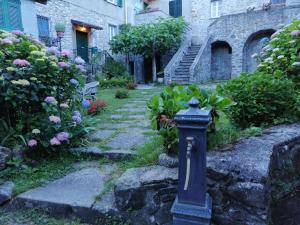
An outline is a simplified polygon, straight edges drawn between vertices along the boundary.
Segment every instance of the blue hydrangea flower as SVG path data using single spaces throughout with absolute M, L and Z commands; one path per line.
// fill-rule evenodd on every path
M 71 79 L 70 82 L 72 84 L 75 86 L 78 86 L 79 84 L 78 80 L 74 79 Z
M 82 121 L 81 117 L 79 116 L 72 116 L 72 120 L 77 124 L 80 124 Z
M 78 111 L 74 111 L 72 115 L 73 116 L 81 117 L 81 113 Z
M 88 100 L 84 99 L 82 102 L 83 109 L 84 108 L 89 108 L 90 106 L 90 102 Z

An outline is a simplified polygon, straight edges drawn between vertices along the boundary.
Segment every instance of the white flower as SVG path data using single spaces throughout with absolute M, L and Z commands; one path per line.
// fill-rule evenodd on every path
M 295 67 L 300 66 L 300 62 L 295 62 L 291 65 Z
M 41 133 L 39 129 L 33 129 L 32 132 L 34 134 L 40 134 Z
M 279 59 L 283 59 L 284 57 L 284 55 L 280 55 L 276 58 Z
M 280 50 L 280 48 L 275 48 L 274 47 L 273 52 L 276 52 Z
M 255 53 L 254 54 L 250 56 L 253 58 L 255 58 L 259 56 L 257 55 L 259 54 Z

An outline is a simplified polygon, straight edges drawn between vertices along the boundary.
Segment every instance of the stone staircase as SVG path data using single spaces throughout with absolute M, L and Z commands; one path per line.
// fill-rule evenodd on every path
M 201 45 L 192 45 L 188 50 L 186 54 L 183 57 L 178 66 L 175 70 L 175 74 L 171 77 L 172 82 L 182 84 L 189 84 L 190 74 L 189 70 L 201 47 Z

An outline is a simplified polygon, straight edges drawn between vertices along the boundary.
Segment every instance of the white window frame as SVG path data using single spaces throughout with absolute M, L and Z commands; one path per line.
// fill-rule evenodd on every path
M 220 2 L 222 1 L 218 0 L 213 0 L 215 1 L 211 1 L 211 18 L 216 18 L 220 17 Z
M 118 26 L 117 26 L 113 24 L 108 24 L 109 39 L 111 41 L 116 34 L 117 36 L 118 30 Z
M 106 1 L 115 5 L 119 4 L 118 3 L 117 1 L 119 0 L 106 0 Z

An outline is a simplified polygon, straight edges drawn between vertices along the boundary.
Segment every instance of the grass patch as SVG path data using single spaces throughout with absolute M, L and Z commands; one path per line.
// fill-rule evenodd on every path
M 156 135 L 157 136 L 152 137 L 149 142 L 147 142 L 144 146 L 137 148 L 137 155 L 134 159 L 130 160 L 125 160 L 121 162 L 119 162 L 119 168 L 123 171 L 127 170 L 127 169 L 140 167 L 155 164 L 158 160 L 160 153 L 162 153 L 163 149 L 163 141 L 161 137 Z
M 37 165 L 33 166 L 29 166 L 22 162 L 18 165 L 15 164 L 14 167 L 10 167 L 0 172 L 0 182 L 7 180 L 15 182 L 14 195 L 24 192 L 28 190 L 39 186 L 48 181 L 54 180 L 64 176 L 74 170 L 72 166 L 75 162 L 86 160 L 82 156 L 73 154 L 66 152 L 59 152 L 61 153 L 56 153 L 49 156 L 45 159 L 42 159 L 36 162 Z
M 0 224 L 4 225 L 11 224 L 20 224 L 41 225 L 84 225 L 77 219 L 68 220 L 66 219 L 57 219 L 49 217 L 47 214 L 39 210 L 25 210 L 14 212 L 7 212 L 2 209 L 0 209 Z

